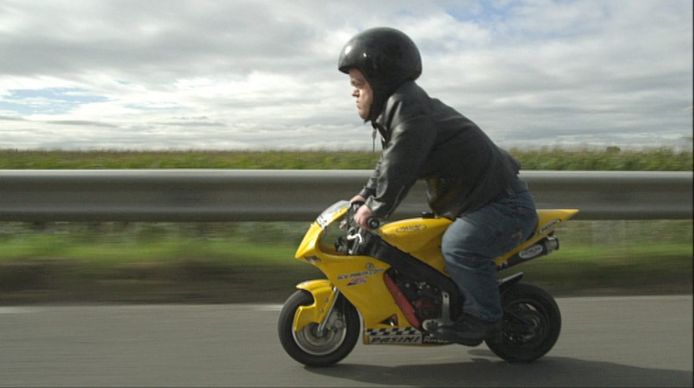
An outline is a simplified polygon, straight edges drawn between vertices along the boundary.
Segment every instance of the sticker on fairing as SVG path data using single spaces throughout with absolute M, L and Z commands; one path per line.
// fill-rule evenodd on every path
M 542 227 L 539 231 L 540 234 L 545 234 L 550 232 L 555 229 L 558 224 L 561 223 L 561 219 L 554 219 L 546 224 L 542 226 Z
M 542 245 L 537 244 L 530 247 L 520 252 L 519 252 L 518 256 L 522 259 L 526 259 L 524 260 L 530 259 L 536 257 L 542 253 L 543 249 Z
M 426 225 L 420 224 L 413 224 L 415 225 L 410 225 L 402 226 L 396 229 L 396 232 L 401 233 L 405 233 L 420 232 L 427 229 Z
M 358 279 L 359 284 L 366 282 L 366 278 L 383 272 L 386 270 L 381 268 L 377 268 L 371 263 L 367 263 L 364 271 L 357 272 L 339 275 L 336 280 L 343 280 L 350 279 L 350 284 L 352 279 Z
M 352 286 L 366 283 L 367 281 L 366 277 L 353 277 L 355 278 L 351 278 L 348 283 L 347 286 Z

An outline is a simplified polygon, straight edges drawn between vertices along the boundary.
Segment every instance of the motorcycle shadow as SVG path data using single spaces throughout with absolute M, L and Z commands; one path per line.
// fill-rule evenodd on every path
M 425 364 L 426 360 L 422 360 L 422 364 L 390 366 L 383 366 L 356 364 L 345 362 L 329 368 L 306 368 L 307 372 L 370 384 L 430 386 L 621 386 L 646 386 L 653 387 L 692 386 L 692 371 L 686 371 L 636 367 L 609 362 L 591 361 L 562 357 L 548 356 L 531 364 L 510 364 L 499 359 L 488 350 L 476 349 L 468 353 L 473 356 L 472 362 Z

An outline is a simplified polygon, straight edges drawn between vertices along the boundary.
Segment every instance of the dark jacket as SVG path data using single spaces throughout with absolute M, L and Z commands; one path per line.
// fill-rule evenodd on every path
M 372 176 L 360 194 L 368 199 L 366 204 L 378 218 L 388 217 L 403 199 L 417 179 L 426 179 L 428 187 L 428 201 L 431 208 L 437 215 L 453 218 L 481 207 L 499 197 L 517 178 L 519 164 L 509 154 L 498 147 L 471 121 L 439 100 L 430 98 L 414 81 L 408 81 L 401 85 L 388 99 L 382 112 L 371 124 L 381 133 L 384 149 Z

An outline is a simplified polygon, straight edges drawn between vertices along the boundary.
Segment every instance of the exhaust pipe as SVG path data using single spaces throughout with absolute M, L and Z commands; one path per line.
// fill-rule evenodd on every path
M 550 236 L 519 252 L 510 258 L 505 262 L 499 266 L 497 266 L 497 270 L 502 270 L 513 266 L 523 262 L 547 255 L 559 249 L 560 245 L 557 237 Z

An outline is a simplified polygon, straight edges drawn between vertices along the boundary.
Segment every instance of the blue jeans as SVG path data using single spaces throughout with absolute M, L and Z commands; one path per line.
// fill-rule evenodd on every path
M 524 182 L 518 180 L 511 189 L 492 202 L 481 208 L 458 217 L 444 233 L 442 244 L 442 249 L 447 271 L 460 290 L 464 299 L 463 312 L 474 316 L 484 321 L 494 322 L 502 319 L 503 313 L 497 282 L 497 272 L 494 259 L 512 249 L 527 239 L 534 232 L 538 219 L 533 199 Z

